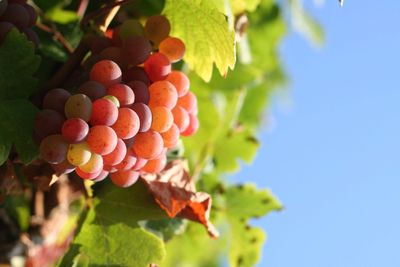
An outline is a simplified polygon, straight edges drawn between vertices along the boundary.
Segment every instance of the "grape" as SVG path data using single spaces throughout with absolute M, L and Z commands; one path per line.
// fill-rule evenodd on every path
M 197 117 L 193 114 L 189 114 L 190 120 L 190 121 L 189 125 L 185 131 L 180 134 L 183 136 L 189 136 L 194 134 L 198 130 L 199 126 L 199 122 Z
M 68 143 L 73 144 L 79 143 L 85 139 L 89 131 L 89 127 L 87 123 L 83 120 L 79 118 L 72 118 L 67 120 L 63 123 L 62 130 L 61 130 L 63 138 L 68 142 Z
M 153 173 L 157 173 L 163 170 L 165 167 L 167 163 L 166 153 L 163 153 L 156 158 L 148 161 L 144 167 L 142 169 L 143 172 Z
M 189 113 L 193 113 L 196 111 L 197 107 L 197 101 L 196 97 L 192 92 L 188 92 L 187 94 L 179 98 L 178 99 L 177 105 L 182 107 L 183 108 Z
M 112 102 L 109 100 L 101 98 L 94 101 L 92 107 L 92 114 L 90 118 L 90 123 L 92 126 L 95 125 L 103 125 L 110 126 L 114 124 L 117 120 L 118 116 L 118 109 L 116 105 Z
M 122 78 L 124 82 L 137 81 L 141 81 L 147 85 L 151 84 L 150 83 L 150 80 L 145 71 L 142 67 L 134 66 L 123 72 L 123 76 Z
M 175 146 L 178 142 L 179 141 L 180 133 L 179 129 L 174 123 L 166 132 L 162 133 L 161 132 L 162 139 L 163 137 L 164 146 L 167 148 L 171 148 Z
M 151 159 L 155 157 L 160 154 L 163 148 L 163 142 L 162 138 L 160 134 L 152 130 L 142 133 L 138 133 L 136 137 L 135 136 L 135 141 L 132 147 L 136 155 L 143 158 L 147 159 Z
M 74 171 L 76 167 L 72 165 L 67 161 L 69 160 L 65 160 L 60 163 L 56 164 L 51 164 L 51 166 L 57 176 L 61 176 L 61 175 L 70 173 Z
M 5 11 L 7 9 L 8 1 L 6 0 L 1 0 L 0 3 L 0 16 L 2 16 L 2 15 Z
M 111 33 L 112 37 L 111 35 L 112 40 L 112 44 L 115 46 L 121 47 L 123 42 L 119 34 L 120 28 L 121 27 L 117 27 L 113 29 L 112 29 Z
M 123 171 L 125 170 L 121 170 L 114 173 L 110 174 L 110 177 L 113 183 L 118 186 L 123 188 L 128 187 L 132 185 L 137 181 L 139 177 L 139 173 L 135 171 L 129 170 Z
M 127 152 L 127 148 L 125 144 L 122 140 L 123 139 L 118 139 L 116 147 L 111 153 L 103 156 L 104 164 L 109 166 L 113 166 L 119 164 L 125 157 Z
M 34 125 L 35 132 L 37 133 L 40 138 L 42 138 L 55 134 L 59 134 L 61 131 L 62 126 L 64 122 L 64 117 L 57 112 L 53 110 L 48 109 L 44 109 L 36 114 Z
M 43 109 L 51 109 L 57 111 L 61 114 L 64 114 L 64 106 L 68 99 L 71 95 L 68 91 L 65 90 L 60 88 L 56 88 L 49 91 L 45 96 L 43 100 Z
M 178 95 L 178 97 L 182 97 L 183 96 L 189 91 L 190 83 L 189 79 L 188 78 L 183 72 L 179 71 L 173 71 L 167 76 L 166 81 L 168 81 L 174 85 L 177 91 Z
M 142 103 L 135 103 L 129 107 L 135 111 L 139 118 L 140 122 L 139 132 L 145 132 L 149 130 L 151 126 L 152 122 L 152 116 L 150 108 L 146 105 Z
M 50 135 L 43 139 L 40 145 L 40 154 L 41 158 L 47 162 L 52 164 L 56 164 L 60 163 L 64 161 L 66 157 L 68 149 L 68 145 L 63 139 L 61 135 Z
M 139 36 L 134 36 L 126 38 L 123 47 L 123 53 L 125 57 L 127 63 L 131 65 L 138 65 L 143 63 L 149 57 L 152 50 L 152 47 L 149 41 L 143 37 Z
M 107 95 L 102 98 L 105 99 L 106 99 L 110 101 L 118 108 L 120 107 L 120 104 L 118 100 L 115 96 L 109 95 Z
M 185 131 L 188 126 L 189 126 L 190 120 L 188 112 L 183 108 L 179 106 L 175 106 L 175 107 L 172 111 L 174 122 L 177 126 L 178 127 L 180 132 L 181 132 Z
M 133 91 L 128 85 L 122 84 L 116 84 L 112 86 L 110 86 L 107 90 L 107 94 L 110 95 L 114 96 L 118 99 L 119 103 L 122 107 L 132 104 L 135 100 L 135 95 Z
M 86 95 L 92 100 L 90 101 L 94 101 L 105 96 L 106 94 L 106 90 L 105 86 L 98 82 L 94 81 L 88 81 L 79 86 L 78 93 Z
M 90 74 L 90 79 L 98 82 L 102 84 L 107 87 L 111 86 L 111 85 L 119 83 L 121 80 L 122 73 L 121 70 L 118 65 L 114 62 L 110 60 L 102 60 L 98 62 L 92 67 Z
M 76 171 L 75 169 L 77 175 L 83 179 L 94 179 L 99 176 L 102 172 L 102 170 L 95 172 L 91 173 L 85 172 L 78 167 L 77 169 L 76 167 Z
M 80 166 L 86 163 L 90 160 L 92 154 L 88 145 L 85 141 L 77 144 L 70 144 L 69 147 L 67 155 L 67 159 L 69 163 L 75 166 Z
M 136 163 L 137 161 L 137 157 L 134 152 L 130 149 L 128 149 L 126 154 L 124 158 L 119 164 L 115 165 L 115 168 L 119 170 L 128 170 L 132 168 Z
M 163 80 L 168 76 L 171 71 L 171 65 L 168 58 L 167 57 L 160 53 L 153 53 L 144 63 L 144 68 L 147 74 L 151 81 L 156 81 Z
M 3 43 L 3 42 L 5 38 L 8 33 L 14 26 L 12 23 L 6 22 L 1 21 L 0 24 L 0 44 Z
M 35 25 L 36 23 L 37 18 L 37 14 L 34 8 L 28 4 L 25 3 L 21 5 L 25 8 L 29 15 L 29 22 L 28 26 L 30 26 L 30 27 Z
M 152 41 L 155 46 L 157 47 L 159 43 L 167 37 L 169 36 L 170 30 L 170 24 L 168 20 L 168 19 L 161 15 L 156 15 L 148 18 L 145 25 L 144 29 L 144 33 L 145 37 Z
M 66 117 L 69 118 L 80 118 L 87 122 L 88 122 L 91 116 L 92 110 L 92 103 L 89 97 L 83 94 L 75 94 L 77 95 L 72 95 L 67 101 L 64 108 Z
M 97 36 L 93 38 L 90 49 L 93 55 L 94 54 L 98 54 L 102 52 L 105 49 L 111 46 L 111 39 L 105 36 Z
M 158 106 L 163 106 L 169 109 L 171 109 L 176 105 L 178 98 L 176 89 L 170 82 L 166 81 L 159 81 L 154 83 L 149 87 L 149 88 L 150 97 L 149 106 L 153 107 Z
M 113 129 L 107 126 L 100 125 L 96 125 L 89 130 L 89 133 L 87 137 L 87 142 L 92 152 L 102 155 L 105 155 L 111 153 L 115 148 L 117 144 L 118 139 L 116 134 Z
M 167 37 L 160 43 L 159 48 L 159 52 L 163 54 L 168 58 L 171 63 L 173 63 L 177 62 L 183 58 L 185 51 L 185 46 L 183 42 L 180 39 L 172 37 Z
M 115 172 L 119 170 L 114 166 L 112 166 L 104 165 L 103 169 L 108 172 L 110 173 L 114 173 Z
M 129 87 L 133 90 L 135 97 L 135 103 L 143 103 L 147 105 L 149 101 L 150 96 L 149 95 L 149 91 L 147 86 L 144 82 L 140 81 L 130 81 L 128 84 Z
M 125 144 L 127 149 L 130 149 L 134 142 L 135 137 L 134 137 L 127 139 L 123 139 L 123 141 Z
M 128 139 L 133 137 L 138 133 L 140 125 L 140 121 L 138 115 L 132 109 L 128 108 L 119 108 L 118 118 L 114 125 L 112 125 L 112 128 L 120 139 Z
M 104 180 L 109 174 L 109 172 L 108 171 L 102 170 L 98 176 L 94 178 L 90 179 L 96 182 L 99 182 Z
M 10 3 L 7 7 L 6 11 L 3 14 L 0 19 L 3 21 L 6 21 L 11 23 L 21 30 L 29 26 L 30 19 L 30 15 L 26 9 L 21 5 L 20 4 Z
M 172 125 L 174 121 L 174 118 L 171 111 L 165 107 L 161 106 L 157 106 L 159 107 L 155 107 L 151 108 L 152 116 L 152 123 L 151 128 L 155 131 L 159 132 L 160 133 L 167 131 Z
M 146 164 L 148 161 L 148 160 L 143 158 L 137 157 L 136 163 L 133 165 L 131 169 L 134 170 L 138 171 L 142 169 Z
M 79 167 L 80 170 L 87 173 L 95 173 L 100 172 L 103 168 L 103 157 L 93 152 L 88 162 L 80 166 Z
M 36 49 L 39 45 L 40 41 L 38 36 L 36 32 L 30 28 L 26 28 L 22 30 L 25 35 L 26 35 L 27 39 L 33 43 Z
M 119 47 L 112 46 L 105 49 L 99 54 L 101 60 L 110 60 L 114 62 L 123 68 L 126 66 L 126 59 L 123 50 Z
M 122 39 L 125 39 L 132 36 L 143 36 L 144 32 L 144 29 L 140 22 L 138 20 L 130 19 L 125 21 L 124 21 L 120 28 L 119 34 Z

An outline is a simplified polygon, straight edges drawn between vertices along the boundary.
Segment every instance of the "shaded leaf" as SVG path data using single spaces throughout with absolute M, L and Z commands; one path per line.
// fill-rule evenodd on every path
M 37 108 L 28 101 L 20 99 L 18 100 L 6 100 L 0 102 L 0 137 L 2 137 L 0 140 L 0 164 L 3 164 L 7 158 L 12 144 L 14 144 L 18 153 L 20 159 L 23 163 L 27 164 L 33 160 L 38 154 L 37 147 L 33 142 L 32 138 L 33 128 L 33 123 Z
M 0 46 L 0 100 L 5 99 L 26 98 L 32 94 L 36 89 L 37 79 L 33 77 L 33 75 L 39 67 L 40 57 L 35 55 L 34 44 L 27 40 L 26 36 L 14 28 L 7 35 L 4 41 Z

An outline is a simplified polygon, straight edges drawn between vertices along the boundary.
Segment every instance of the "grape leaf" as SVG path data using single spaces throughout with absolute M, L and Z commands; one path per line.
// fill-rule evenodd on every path
M 33 123 L 37 108 L 30 103 L 29 101 L 21 99 L 11 100 L 0 101 L 0 165 L 5 162 L 9 154 L 12 144 L 14 144 L 18 153 L 20 160 L 25 164 L 27 164 L 33 160 L 38 154 L 37 147 L 33 142 L 32 137 L 33 127 Z
M 153 234 L 142 229 L 138 226 L 138 221 L 148 219 L 161 219 L 166 217 L 164 212 L 160 209 L 149 194 L 142 183 L 138 182 L 134 186 L 124 189 L 119 188 L 111 184 L 106 184 L 96 192 L 98 193 L 94 201 L 94 208 L 90 209 L 86 218 L 82 225 L 73 245 L 76 251 L 76 246 L 79 246 L 79 257 L 85 258 L 90 262 L 90 266 L 119 266 L 148 267 L 150 263 L 156 263 L 161 261 L 165 254 L 164 244 L 160 239 Z
M 266 239 L 266 234 L 261 228 L 248 226 L 241 222 L 237 221 L 231 221 L 231 239 L 229 253 L 228 257 L 231 267 L 251 267 L 256 265 L 260 258 L 261 254 L 262 247 Z
M 240 14 L 246 11 L 253 12 L 257 7 L 261 1 L 262 0 L 230 0 L 230 1 L 232 8 L 232 12 L 235 14 Z
M 265 215 L 271 211 L 278 211 L 282 209 L 282 206 L 278 199 L 267 189 L 261 190 L 256 188 L 255 184 L 243 184 L 245 185 L 232 186 L 228 187 L 225 192 L 226 200 L 226 205 L 228 214 L 231 218 L 238 219 L 248 219 L 254 217 L 260 217 Z
M 0 100 L 5 99 L 25 98 L 31 95 L 36 90 L 37 79 L 32 76 L 35 73 L 39 66 L 40 60 L 39 56 L 35 55 L 34 44 L 27 40 L 26 36 L 18 31 L 17 29 L 12 29 L 7 35 L 2 45 L 0 45 Z
M 243 184 L 245 185 L 233 186 L 226 188 L 225 194 L 227 218 L 229 222 L 231 235 L 229 255 L 228 257 L 231 266 L 250 267 L 256 264 L 260 257 L 260 252 L 265 239 L 265 234 L 263 230 L 259 228 L 255 228 L 247 225 L 247 221 L 251 218 L 263 216 L 272 211 L 278 211 L 282 209 L 282 205 L 270 191 L 265 189 L 261 190 L 257 189 L 254 184 Z
M 234 31 L 230 29 L 228 22 L 224 14 L 220 13 L 211 1 L 197 0 L 190 1 L 184 0 L 167 0 L 165 6 L 163 13 L 167 16 L 171 24 L 172 35 L 182 39 L 185 43 L 186 47 L 186 51 L 184 59 L 193 70 L 202 78 L 206 81 L 211 80 L 214 62 L 221 75 L 225 76 L 229 68 L 233 69 L 235 62 L 235 52 Z
M 149 173 L 142 174 L 141 177 L 153 195 L 156 201 L 162 209 L 164 209 L 170 218 L 173 218 L 177 216 L 201 223 L 205 226 L 210 236 L 214 238 L 218 237 L 220 235 L 209 219 L 211 208 L 211 199 L 210 195 L 204 192 L 197 192 L 195 187 L 194 180 L 192 179 L 184 168 L 185 162 L 180 160 L 176 160 L 169 163 L 162 172 L 157 174 Z

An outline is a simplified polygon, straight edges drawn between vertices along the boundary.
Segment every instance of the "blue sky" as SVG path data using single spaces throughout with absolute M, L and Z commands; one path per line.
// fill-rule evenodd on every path
M 291 31 L 281 46 L 281 56 L 291 81 L 288 87 L 291 105 L 285 104 L 286 100 L 276 96 L 270 112 L 276 124 L 270 131 L 264 130 L 260 135 L 262 146 L 253 165 L 244 167 L 234 180 L 252 180 L 261 187 L 269 187 L 279 197 L 286 207 L 284 211 L 270 215 L 255 223 L 265 228 L 268 233 L 268 241 L 264 248 L 263 259 L 258 266 L 267 267 L 400 267 L 400 54 L 400 1 L 388 0 L 373 1 L 369 0 L 359 1 L 346 0 L 343 8 L 339 8 L 337 0 L 325 0 L 324 7 L 316 8 L 310 0 L 305 4 L 322 24 L 327 36 L 326 45 L 321 49 L 314 49 L 300 36 Z

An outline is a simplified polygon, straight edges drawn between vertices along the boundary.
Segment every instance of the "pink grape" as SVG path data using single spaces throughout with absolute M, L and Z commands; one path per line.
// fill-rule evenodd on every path
M 145 132 L 149 130 L 151 126 L 152 122 L 152 114 L 150 108 L 146 105 L 142 103 L 135 103 L 129 107 L 135 111 L 139 118 L 140 122 L 139 132 Z
M 80 142 L 84 140 L 86 137 L 89 131 L 89 127 L 87 123 L 83 120 L 79 118 L 73 118 L 66 120 L 63 125 L 61 130 L 63 138 L 69 143 L 71 144 L 75 144 Z
M 43 139 L 40 145 L 40 155 L 42 159 L 49 163 L 54 164 L 58 164 L 64 161 L 66 158 L 67 153 L 68 149 L 68 143 L 65 142 L 61 135 L 50 135 Z
M 138 133 L 140 125 L 140 121 L 138 115 L 132 109 L 128 108 L 119 108 L 118 118 L 114 125 L 112 125 L 112 127 L 119 138 L 124 139 L 128 139 L 133 137 Z
M 90 119 L 90 123 L 92 126 L 95 125 L 103 125 L 110 126 L 114 124 L 117 120 L 118 116 L 118 109 L 116 105 L 112 102 L 109 100 L 101 98 L 94 101 L 92 107 L 92 113 Z
M 110 177 L 113 183 L 118 186 L 123 188 L 128 187 L 132 185 L 138 180 L 139 176 L 139 172 L 134 171 L 130 170 L 121 170 L 114 173 L 110 174 Z
M 115 148 L 117 144 L 118 139 L 116 134 L 113 129 L 107 126 L 101 125 L 97 125 L 90 128 L 89 133 L 86 140 L 91 150 L 92 151 L 100 155 L 106 155 L 112 152 Z
M 113 166 L 118 164 L 122 162 L 122 161 L 125 157 L 127 153 L 127 148 L 125 144 L 122 139 L 118 139 L 116 147 L 112 152 L 108 154 L 103 156 L 104 164 L 109 166 Z
M 110 86 L 107 90 L 107 94 L 110 95 L 115 96 L 118 100 L 120 104 L 121 108 L 122 107 L 132 104 L 135 100 L 135 95 L 132 89 L 128 85 L 122 84 L 117 84 Z
M 98 62 L 92 67 L 92 68 L 90 72 L 90 79 L 98 82 L 102 84 L 107 87 L 108 87 L 114 84 L 120 83 L 122 74 L 120 67 L 114 62 L 110 60 L 102 60 Z
M 171 64 L 168 58 L 162 54 L 160 53 L 154 53 L 146 60 L 144 64 L 144 68 L 151 81 L 154 81 L 152 82 L 163 80 L 170 74 L 171 70 Z

